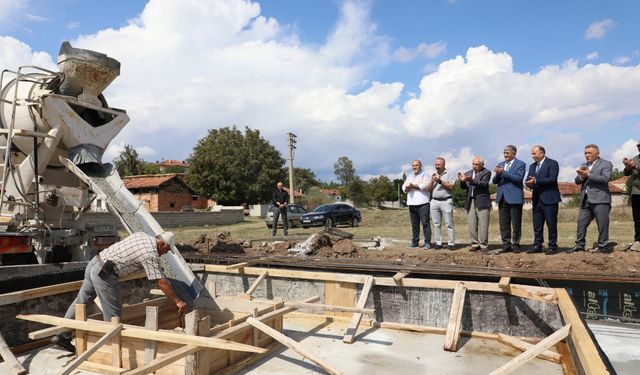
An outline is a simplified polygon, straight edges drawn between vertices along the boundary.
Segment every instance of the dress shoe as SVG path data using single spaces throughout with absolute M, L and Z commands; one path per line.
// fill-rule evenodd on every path
M 545 251 L 545 255 L 554 255 L 558 253 L 558 249 L 556 248 L 550 248 Z
M 520 246 L 521 245 L 513 245 L 512 248 L 514 253 L 517 254 L 521 252 L 522 252 L 522 250 Z
M 69 352 L 73 353 L 77 352 L 75 347 L 68 338 L 61 334 L 57 334 L 50 339 L 50 343 L 59 347 Z
M 453 250 L 451 251 L 455 250 L 455 245 L 451 244 L 447 246 L 448 251 L 449 250 Z
M 413 243 L 408 246 L 411 248 L 417 248 L 418 246 L 418 244 L 414 243 Z
M 497 253 L 505 253 L 512 252 L 513 250 L 513 248 L 511 246 L 507 245 L 505 246 L 503 246 L 501 250 Z
M 594 253 L 601 254 L 607 254 L 611 252 L 611 250 L 606 247 L 598 247 L 597 249 L 593 251 Z
M 628 249 L 628 250 L 633 251 L 640 251 L 640 241 L 634 241 L 630 246 Z
M 542 249 L 538 247 L 534 247 L 532 248 L 527 250 L 526 253 L 528 254 L 541 253 L 542 251 Z
M 437 249 L 442 249 L 443 247 L 443 245 L 441 244 L 435 244 L 434 248 Z
M 572 253 L 576 252 L 585 251 L 584 247 L 576 246 L 574 247 L 573 248 L 566 251 L 568 253 Z

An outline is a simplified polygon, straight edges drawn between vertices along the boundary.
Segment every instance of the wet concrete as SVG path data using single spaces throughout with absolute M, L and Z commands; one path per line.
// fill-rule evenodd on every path
M 640 324 L 620 323 L 588 320 L 588 325 L 595 336 L 600 346 L 607 356 L 616 371 L 618 375 L 634 375 L 639 373 L 640 363 Z
M 285 317 L 285 334 L 298 342 L 323 360 L 334 369 L 344 374 L 356 375 L 387 374 L 430 374 L 469 375 L 486 374 L 506 363 L 521 352 L 493 340 L 460 338 L 458 352 L 448 352 L 443 350 L 444 336 L 392 330 L 387 329 L 361 328 L 353 344 L 346 344 L 341 341 L 347 325 L 344 321 L 328 323 L 319 319 L 308 319 Z M 323 370 L 294 351 L 283 347 L 265 359 L 237 374 L 266 375 L 282 374 L 293 375 L 324 374 Z M 517 370 L 517 374 L 537 374 L 554 375 L 563 373 L 561 366 L 541 359 L 533 359 Z

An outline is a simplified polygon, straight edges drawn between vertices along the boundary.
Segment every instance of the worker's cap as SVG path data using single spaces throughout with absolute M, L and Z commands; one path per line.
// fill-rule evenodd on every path
M 175 245 L 175 236 L 173 232 L 169 231 L 165 232 L 164 232 L 160 235 L 165 243 L 167 243 L 172 249 Z

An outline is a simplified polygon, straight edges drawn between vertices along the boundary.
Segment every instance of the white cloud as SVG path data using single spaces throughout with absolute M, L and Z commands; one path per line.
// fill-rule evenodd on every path
M 113 142 L 109 145 L 104 153 L 103 157 L 103 161 L 109 161 L 114 160 L 119 157 L 120 153 L 124 150 L 125 146 L 127 143 L 123 141 Z M 134 148 L 138 154 L 141 159 L 146 159 L 147 161 L 154 156 L 158 153 L 152 148 L 148 146 L 136 144 L 131 144 Z
M 28 1 L 26 0 L 0 0 L 0 24 L 8 20 L 16 15 L 20 11 L 26 8 Z
M 618 148 L 612 152 L 612 160 L 611 160 L 615 167 L 621 169 L 625 166 L 622 163 L 623 158 L 628 158 L 630 159 L 638 154 L 638 149 L 636 145 L 640 140 L 628 139 Z
M 71 30 L 76 29 L 81 25 L 81 23 L 77 21 L 69 21 L 66 25 L 65 24 L 66 28 Z
M 597 51 L 595 51 L 590 53 L 586 56 L 587 61 L 588 60 L 594 60 L 598 58 L 599 56 L 599 55 Z
M 29 65 L 34 65 L 43 67 L 49 69 L 56 70 L 56 66 L 49 55 L 47 53 L 34 51 L 26 44 L 12 37 L 0 36 L 0 67 L 14 71 L 16 71 L 20 66 Z
M 626 56 L 621 56 L 614 59 L 613 62 L 616 65 L 624 65 L 630 62 L 630 58 Z
M 585 33 L 585 39 L 589 40 L 594 39 L 601 39 L 605 36 L 607 32 L 611 30 L 616 24 L 613 20 L 609 19 L 603 19 L 605 20 L 596 21 L 590 24 Z
M 437 42 L 432 44 L 423 43 L 419 44 L 416 48 L 411 49 L 403 47 L 396 49 L 393 54 L 393 60 L 403 63 L 410 62 L 418 58 L 434 59 L 434 58 L 439 56 L 446 52 L 447 47 L 446 43 L 441 42 Z
M 47 18 L 37 15 L 28 13 L 25 16 L 28 20 L 38 22 L 42 22 L 47 21 Z

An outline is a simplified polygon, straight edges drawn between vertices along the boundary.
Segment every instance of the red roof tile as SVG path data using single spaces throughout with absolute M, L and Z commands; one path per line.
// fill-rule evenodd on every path
M 167 167 L 172 166 L 189 167 L 190 165 L 182 161 L 170 159 L 166 160 L 164 160 L 156 165 L 160 166 L 164 166 Z
M 172 174 L 148 175 L 132 176 L 128 176 L 123 178 L 124 184 L 127 189 L 132 189 L 149 188 L 158 187 L 162 184 L 176 178 L 180 179 L 180 174 Z

